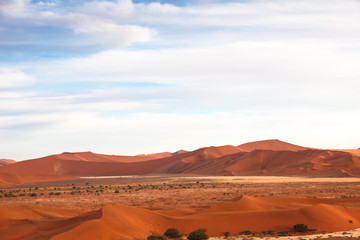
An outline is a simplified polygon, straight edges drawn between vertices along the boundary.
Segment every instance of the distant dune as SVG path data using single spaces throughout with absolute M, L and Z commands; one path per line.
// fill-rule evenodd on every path
M 145 155 L 129 156 L 123 156 L 99 154 L 90 152 L 68 153 L 57 154 L 41 158 L 18 162 L 6 166 L 0 167 L 0 185 L 9 185 L 24 182 L 44 181 L 66 179 L 72 179 L 80 177 L 99 176 L 140 175 L 173 174 L 216 175 L 245 175 L 288 176 L 347 177 L 360 176 L 360 157 L 359 150 L 326 150 L 307 148 L 276 140 L 265 140 L 233 146 L 229 145 L 217 147 L 207 147 L 188 152 L 183 150 L 173 153 L 169 152 Z
M 9 165 L 15 163 L 16 161 L 15 160 L 5 159 L 0 159 L 0 167 L 3 166 Z
M 247 196 L 243 196 L 236 201 L 213 206 L 208 208 L 193 211 L 193 212 L 177 210 L 177 217 L 170 213 L 153 211 L 145 209 L 120 205 L 108 205 L 96 211 L 87 212 L 32 206 L 0 207 L 0 235 L 7 239 L 39 239 L 52 237 L 51 240 L 86 239 L 144 239 L 152 233 L 162 233 L 168 228 L 178 228 L 181 233 L 188 234 L 192 231 L 201 228 L 206 228 L 209 236 L 223 236 L 226 231 L 235 234 L 244 231 L 260 232 L 265 230 L 282 231 L 292 230 L 292 226 L 298 223 L 302 223 L 317 230 L 316 232 L 326 231 L 330 232 L 354 229 L 360 227 L 360 209 L 341 206 L 354 201 L 353 199 L 328 199 L 306 198 L 286 198 L 282 197 L 264 198 L 258 198 Z
M 250 152 L 254 150 L 264 150 L 283 151 L 296 151 L 307 150 L 308 148 L 292 144 L 275 139 L 271 139 L 273 140 L 258 141 L 246 143 L 240 145 L 237 147 L 243 151 Z

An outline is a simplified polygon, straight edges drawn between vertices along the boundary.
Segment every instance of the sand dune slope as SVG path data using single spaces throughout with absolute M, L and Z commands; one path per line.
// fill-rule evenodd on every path
M 2 166 L 6 166 L 12 164 L 16 162 L 15 160 L 5 159 L 0 159 L 0 168 Z
M 270 139 L 272 140 L 267 140 L 251 142 L 242 144 L 238 146 L 237 147 L 243 151 L 248 152 L 250 152 L 256 150 L 263 150 L 284 151 L 296 151 L 307 150 L 308 148 L 281 141 L 277 139 Z
M 207 228 L 209 236 L 222 236 L 227 230 L 232 234 L 236 234 L 241 231 L 249 230 L 255 232 L 260 232 L 266 230 L 282 231 L 291 230 L 294 224 L 303 223 L 320 231 L 339 231 L 360 228 L 360 209 L 340 206 L 341 203 L 353 202 L 355 199 L 329 199 L 289 198 L 259 198 L 244 196 L 236 201 L 213 206 L 202 210 L 186 211 L 186 214 L 176 216 L 162 212 L 151 211 L 146 209 L 117 205 L 108 205 L 96 211 L 85 213 L 74 211 L 31 206 L 5 207 L 0 207 L 0 235 L 5 239 L 31 239 L 37 236 L 46 239 L 50 238 L 54 240 L 83 239 L 144 239 L 152 233 L 162 233 L 168 228 L 174 227 L 179 229 L 181 233 L 188 234 L 192 231 L 201 228 Z
M 69 153 L 58 154 L 36 159 L 18 162 L 6 166 L 0 167 L 0 186 L 17 183 L 68 179 L 73 179 L 78 177 L 101 176 L 135 175 L 160 174 L 185 174 L 208 175 L 249 175 L 300 176 L 345 177 L 360 176 L 360 157 L 357 150 L 350 151 L 309 149 L 277 140 L 268 140 L 243 144 L 237 147 L 229 145 L 217 147 L 201 148 L 191 152 L 181 151 L 173 153 L 165 153 L 131 156 L 121 156 L 97 154 L 91 152 Z
M 79 224 L 83 222 L 98 216 L 92 212 L 82 214 L 82 211 L 54 208 L 34 206 L 8 206 L 6 207 L 0 207 L 0 233 L 1 239 L 8 240 L 12 240 L 19 239 L 17 240 L 36 239 L 48 239 L 53 235 L 66 231 L 75 227 Z
M 174 227 L 178 228 L 182 233 L 188 234 L 195 229 L 207 228 L 209 236 L 221 236 L 224 232 L 228 231 L 234 234 L 240 231 L 249 230 L 256 232 L 260 232 L 266 230 L 273 230 L 278 231 L 291 230 L 293 225 L 299 223 L 303 223 L 320 231 L 334 231 L 354 229 L 360 227 L 360 210 L 352 208 L 320 203 L 294 208 L 294 207 L 278 209 L 282 205 L 281 201 L 275 200 L 267 202 L 267 199 L 258 199 L 251 197 L 245 196 L 238 201 L 231 204 L 224 204 L 212 207 L 189 215 L 174 217 L 148 210 L 116 205 L 111 205 L 107 206 L 102 209 L 102 217 L 98 219 L 89 221 L 82 224 L 69 231 L 65 232 L 54 237 L 55 240 L 68 239 L 130 239 L 137 238 L 144 239 L 150 234 L 155 232 L 159 233 L 163 233 L 167 228 Z M 277 202 L 275 209 L 274 202 Z M 287 202 L 292 202 L 289 198 Z M 353 221 L 351 224 L 349 220 Z

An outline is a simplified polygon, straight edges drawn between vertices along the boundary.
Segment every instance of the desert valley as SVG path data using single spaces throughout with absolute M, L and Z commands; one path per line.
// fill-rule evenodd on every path
M 247 143 L 236 146 L 205 147 L 192 151 L 181 150 L 173 153 L 167 152 L 147 155 L 127 156 L 106 155 L 89 152 L 65 153 L 48 156 L 41 158 L 17 162 L 9 160 L 0 160 L 0 239 L 146 239 L 150 236 L 161 236 L 169 227 L 178 229 L 184 239 L 194 230 L 205 229 L 208 237 L 224 237 L 238 239 L 260 237 L 270 237 L 293 236 L 353 230 L 360 227 L 360 150 L 341 150 L 317 149 L 299 146 L 277 140 L 266 140 Z M 295 224 L 304 224 L 309 228 L 303 234 L 293 230 Z M 350 234 L 342 237 L 350 239 Z

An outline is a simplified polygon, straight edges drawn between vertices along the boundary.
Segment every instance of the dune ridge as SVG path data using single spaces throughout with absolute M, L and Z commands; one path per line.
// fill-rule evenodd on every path
M 50 236 L 53 240 L 76 239 L 144 239 L 152 233 L 162 233 L 168 228 L 175 227 L 179 229 L 181 233 L 188 234 L 192 231 L 201 228 L 207 228 L 209 236 L 223 236 L 224 232 L 228 231 L 232 234 L 248 230 L 255 232 L 259 232 L 267 230 L 282 231 L 291 230 L 294 224 L 303 223 L 312 228 L 316 228 L 318 232 L 324 231 L 331 232 L 355 229 L 360 227 L 360 208 L 339 206 L 355 199 L 318 199 L 281 197 L 265 198 L 258 198 L 245 195 L 235 201 L 221 204 L 198 210 L 179 212 L 175 215 L 145 209 L 114 204 L 108 205 L 98 210 L 85 213 L 80 211 L 56 209 L 34 206 L 0 207 L 0 235 L 5 236 L 9 239 L 31 239 L 39 235 Z M 22 229 L 21 235 L 17 230 Z
M 173 153 L 168 152 L 153 154 L 130 156 L 123 156 L 99 154 L 90 152 L 68 153 L 58 154 L 35 159 L 17 162 L 0 168 L 0 186 L 28 182 L 73 179 L 81 177 L 100 176 L 143 175 L 172 174 L 215 175 L 246 175 L 269 176 L 304 176 L 327 177 L 349 177 L 360 176 L 360 157 L 357 150 L 327 150 L 306 148 L 277 140 L 265 140 L 233 146 L 229 145 L 214 147 L 207 147 L 188 152 L 183 150 Z
M 16 163 L 16 161 L 15 160 L 7 159 L 0 159 L 0 168 L 2 166 L 6 166 L 10 164 Z

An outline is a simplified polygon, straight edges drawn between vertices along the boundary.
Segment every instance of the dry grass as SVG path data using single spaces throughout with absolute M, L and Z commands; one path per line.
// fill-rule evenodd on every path
M 321 178 L 257 177 L 244 177 L 240 176 L 232 177 L 162 177 L 151 176 L 144 177 L 93 179 L 85 179 L 23 184 L 10 188 L 0 188 L 0 206 L 11 205 L 34 204 L 45 206 L 60 207 L 72 209 L 94 210 L 108 204 L 114 203 L 151 209 L 198 208 L 203 208 L 236 198 L 243 195 L 267 197 L 272 196 L 302 196 L 321 198 L 360 198 L 360 184 L 359 179 L 347 178 L 331 178 L 327 179 Z M 4 197 L 10 194 L 17 197 Z

